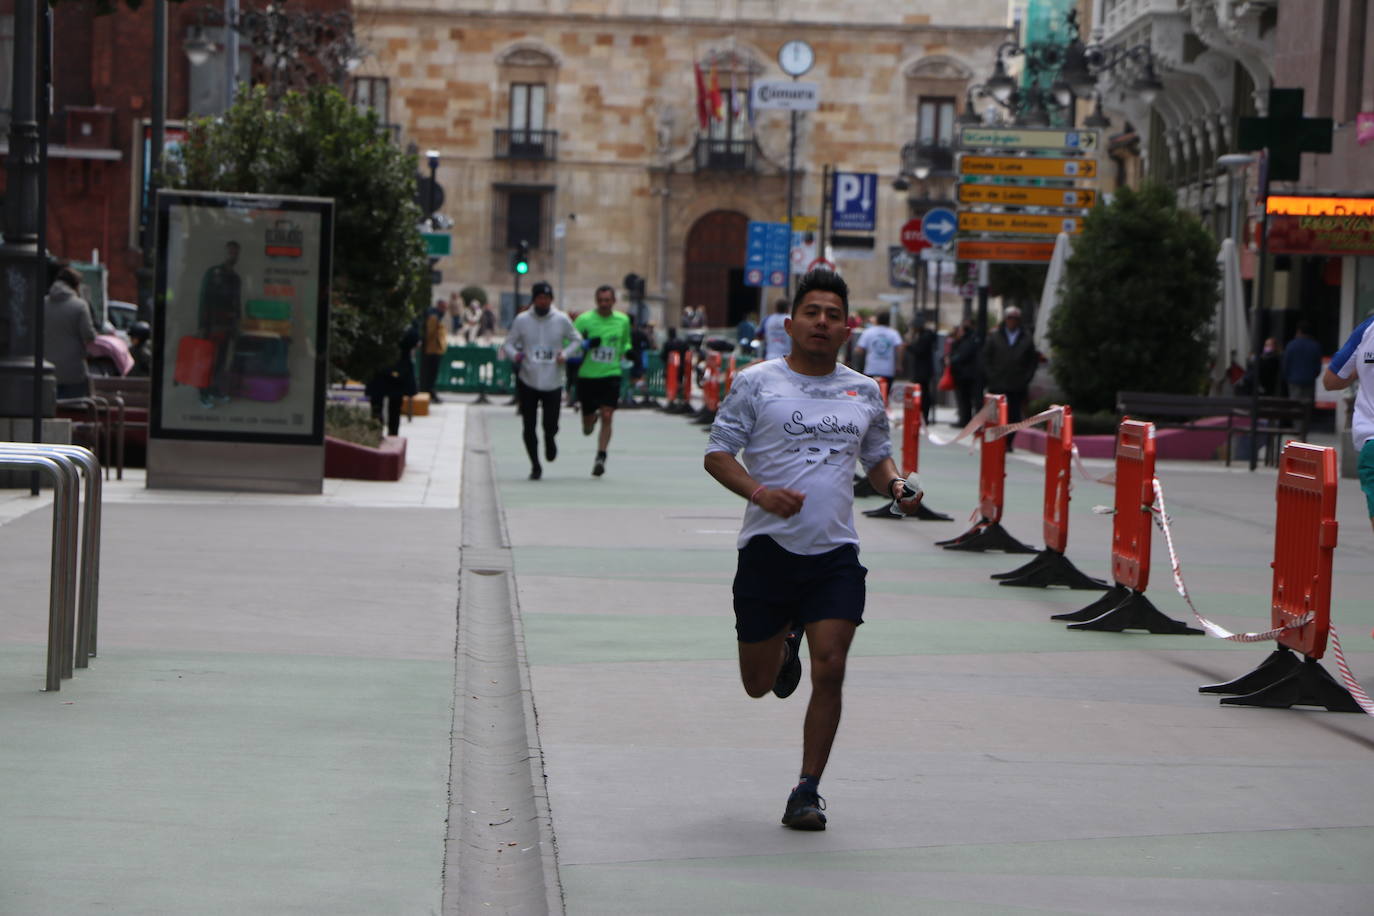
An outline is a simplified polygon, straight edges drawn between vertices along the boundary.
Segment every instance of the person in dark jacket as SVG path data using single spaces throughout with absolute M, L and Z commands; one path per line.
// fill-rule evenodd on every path
M 1322 371 L 1322 356 L 1320 344 L 1311 336 L 1311 325 L 1307 320 L 1298 321 L 1295 337 L 1285 346 L 1281 363 L 1284 378 L 1287 383 L 1290 397 L 1311 405 L 1314 398 L 1317 377 Z
M 1030 382 L 1038 366 L 1038 356 L 1029 332 L 1021 326 L 1021 313 L 1019 307 L 1011 306 L 1004 311 L 1002 324 L 990 334 L 983 347 L 983 367 L 988 393 L 1005 395 L 1009 422 L 1021 421 Z M 1012 437 L 1007 438 L 1007 451 L 1013 451 Z
M 133 360 L 133 366 L 127 374 L 131 377 L 147 377 L 151 375 L 152 350 L 150 345 L 151 329 L 147 322 L 137 320 L 129 329 L 130 342 L 128 346 L 128 350 Z
M 925 424 L 930 423 L 938 393 L 934 385 L 935 349 L 938 335 L 922 321 L 918 319 L 912 331 L 906 352 L 910 354 L 911 380 L 921 386 L 922 398 L 922 419 Z
M 958 415 L 957 426 L 966 426 L 972 418 L 980 380 L 980 345 L 971 320 L 965 319 L 956 329 L 948 356 L 952 377 L 955 384 L 955 392 Z
M 73 268 L 66 266 L 59 270 L 46 298 L 45 307 L 44 347 L 45 357 L 54 364 L 58 398 L 77 398 L 90 395 L 90 384 L 86 361 L 86 347 L 96 336 L 89 305 L 79 294 L 82 276 Z
M 399 341 L 399 353 L 395 363 L 378 371 L 366 385 L 366 393 L 370 400 L 373 417 L 381 421 L 385 415 L 388 436 L 399 436 L 402 401 L 405 396 L 414 397 L 419 390 L 414 369 L 412 352 L 419 343 L 421 336 L 416 322 L 412 322 L 406 328 Z

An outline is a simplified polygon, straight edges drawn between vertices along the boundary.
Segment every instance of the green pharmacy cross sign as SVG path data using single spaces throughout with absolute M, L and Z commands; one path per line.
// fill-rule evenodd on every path
M 1239 119 L 1238 148 L 1246 152 L 1264 149 L 1268 151 L 1268 178 L 1272 181 L 1296 181 L 1300 179 L 1301 153 L 1331 153 L 1333 124 L 1332 118 L 1304 118 L 1302 114 L 1304 90 L 1300 89 L 1270 89 L 1267 117 L 1246 117 Z

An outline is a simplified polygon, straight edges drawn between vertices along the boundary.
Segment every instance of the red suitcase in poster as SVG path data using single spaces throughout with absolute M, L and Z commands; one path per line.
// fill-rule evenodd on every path
M 211 383 L 216 350 L 214 342 L 208 339 L 187 336 L 181 338 L 178 344 L 174 373 L 174 382 L 196 388 L 208 388 Z

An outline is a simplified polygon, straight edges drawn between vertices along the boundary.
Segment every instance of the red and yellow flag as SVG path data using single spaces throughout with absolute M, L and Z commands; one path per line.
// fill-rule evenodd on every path
M 710 103 L 710 110 L 713 117 L 717 120 L 724 120 L 723 98 L 720 90 L 717 69 L 713 62 L 711 69 L 710 80 L 710 91 L 709 95 Z

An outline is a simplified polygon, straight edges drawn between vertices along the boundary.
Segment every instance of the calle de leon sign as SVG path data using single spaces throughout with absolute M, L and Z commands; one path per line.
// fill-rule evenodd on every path
M 1268 224 L 1268 250 L 1272 253 L 1335 256 L 1374 256 L 1374 197 L 1354 197 L 1271 195 L 1267 200 Z

